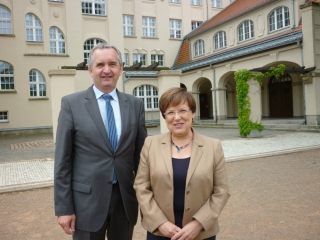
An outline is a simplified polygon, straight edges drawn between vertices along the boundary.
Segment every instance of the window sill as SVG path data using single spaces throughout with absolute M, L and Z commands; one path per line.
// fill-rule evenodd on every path
M 17 91 L 13 89 L 11 90 L 0 90 L 0 94 L 5 93 L 17 93 Z
M 169 38 L 169 40 L 180 41 L 182 41 L 182 38 Z
M 288 26 L 274 30 L 268 32 L 268 34 L 271 34 L 279 32 L 283 30 L 288 30 L 286 29 L 290 28 L 290 25 Z
M 93 19 L 102 21 L 106 21 L 107 19 L 107 15 L 100 15 L 90 14 L 86 14 L 82 13 L 82 17 L 86 19 L 91 19 L 89 20 Z
M 0 124 L 3 123 L 8 123 L 10 121 L 8 120 L 0 120 Z
M 136 36 L 124 35 L 125 38 L 138 38 Z
M 0 34 L 0 37 L 15 37 L 15 34 Z
M 156 37 L 148 37 L 144 36 L 140 38 L 145 39 L 153 39 L 158 40 L 160 38 Z
M 42 45 L 45 43 L 42 41 L 27 41 L 25 42 L 29 45 Z
M 226 46 L 216 49 L 214 49 L 214 53 L 215 52 L 221 51 L 227 48 Z
M 238 44 L 242 44 L 251 40 L 252 40 L 256 39 L 254 38 L 255 37 L 244 40 L 240 42 L 238 40 Z
M 195 59 L 198 58 L 205 56 L 204 52 L 203 54 L 195 55 L 194 57 Z
M 192 4 L 190 5 L 193 7 L 202 7 L 202 5 Z
M 29 99 L 29 101 L 40 100 L 49 100 L 49 98 L 47 97 L 29 97 L 28 101 Z
M 35 56 L 50 57 L 69 57 L 69 55 L 67 54 L 50 54 L 34 53 L 25 53 L 24 56 Z

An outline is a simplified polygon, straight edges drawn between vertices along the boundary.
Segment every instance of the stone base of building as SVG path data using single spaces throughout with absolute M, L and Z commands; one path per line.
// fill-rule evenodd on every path
M 53 129 L 52 126 L 46 126 L 48 127 L 43 127 L 25 128 L 5 129 L 0 129 L 0 137 L 5 136 L 12 136 L 17 135 L 15 136 L 22 135 L 41 134 L 43 134 L 47 133 L 47 134 L 51 133 L 51 134 L 53 133 Z
M 307 115 L 306 118 L 307 125 L 320 125 L 320 115 Z

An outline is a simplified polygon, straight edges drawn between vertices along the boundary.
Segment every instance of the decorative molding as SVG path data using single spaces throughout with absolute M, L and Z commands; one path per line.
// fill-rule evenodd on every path
M 126 77 L 157 77 L 157 75 L 158 71 L 126 71 L 125 74 Z
M 30 0 L 31 5 L 32 4 L 34 4 L 38 1 L 34 0 Z
M 53 12 L 54 17 L 57 18 L 61 15 L 60 14 L 58 11 L 54 11 L 56 12 Z
M 308 84 L 313 83 L 313 78 L 318 77 L 320 77 L 320 73 L 314 72 L 310 72 L 306 74 L 301 74 L 300 76 L 302 80 L 302 81 L 304 84 Z

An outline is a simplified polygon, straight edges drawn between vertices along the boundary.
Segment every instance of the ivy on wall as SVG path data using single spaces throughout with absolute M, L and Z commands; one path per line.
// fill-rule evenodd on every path
M 253 79 L 259 82 L 260 86 L 262 83 L 262 77 L 269 77 L 274 76 L 278 78 L 284 74 L 285 70 L 285 65 L 281 64 L 276 67 L 270 67 L 268 71 L 264 73 L 253 73 L 246 69 L 241 69 L 236 72 L 235 71 L 236 90 L 237 94 L 238 110 L 238 124 L 240 135 L 244 137 L 248 136 L 252 130 L 256 129 L 262 131 L 265 127 L 260 123 L 255 123 L 250 120 L 250 113 L 251 113 L 249 97 L 248 95 L 249 91 L 249 86 L 247 82 L 248 80 Z

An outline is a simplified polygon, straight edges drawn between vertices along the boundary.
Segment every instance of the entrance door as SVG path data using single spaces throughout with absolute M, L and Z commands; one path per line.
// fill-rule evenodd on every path
M 200 102 L 200 118 L 208 118 L 208 101 L 207 94 L 199 94 Z
M 269 86 L 269 101 L 270 113 L 270 117 L 293 117 L 293 109 L 292 88 L 292 82 L 291 78 L 289 74 L 287 74 L 277 80 L 274 76 L 270 81 Z

